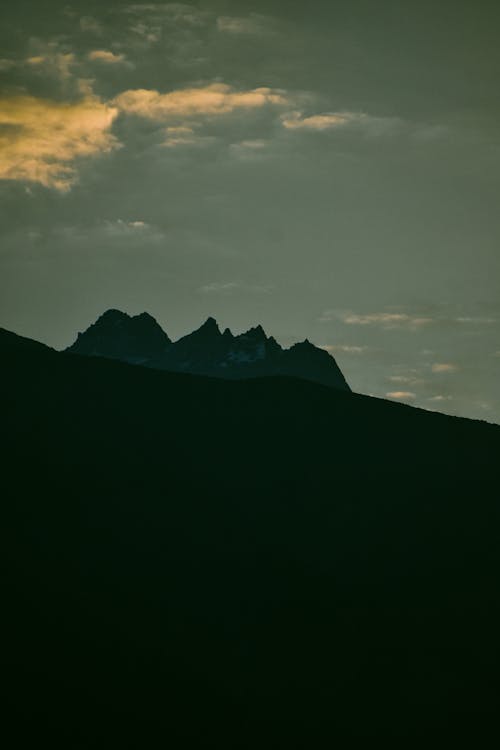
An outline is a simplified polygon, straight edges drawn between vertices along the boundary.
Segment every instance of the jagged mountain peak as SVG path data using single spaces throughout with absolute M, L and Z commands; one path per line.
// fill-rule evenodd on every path
M 131 316 L 135 319 L 143 321 L 152 321 L 156 323 L 157 322 L 155 318 L 147 312 L 143 312 L 135 316 Z
M 200 327 L 198 330 L 205 330 L 216 331 L 220 334 L 220 330 L 217 322 L 215 318 L 211 316 L 209 316 L 206 320 Z
M 101 315 L 91 327 L 105 324 L 108 325 L 124 323 L 128 323 L 134 321 L 143 324 L 153 324 L 159 327 L 159 325 L 154 317 L 147 312 L 143 312 L 136 315 L 130 315 L 127 313 L 115 308 L 110 308 Z
M 259 323 L 258 325 L 249 329 L 245 332 L 241 334 L 238 338 L 242 338 L 249 339 L 257 341 L 267 341 L 267 336 L 262 326 Z
M 130 320 L 131 316 L 124 312 L 114 308 L 110 308 L 100 315 L 94 324 L 94 326 L 100 324 L 106 323 L 106 324 L 128 320 Z
M 79 333 L 76 341 L 67 350 L 75 353 L 93 356 L 102 356 L 137 363 L 144 363 L 164 352 L 171 343 L 170 339 L 157 322 L 150 314 L 145 312 L 133 316 L 114 308 L 106 311 L 88 328 L 83 332 Z
M 324 354 L 331 356 L 323 349 L 317 347 L 313 344 L 307 338 L 302 341 L 294 344 L 287 350 L 296 353 L 307 353 L 318 352 L 321 356 Z
M 192 332 L 180 338 L 175 344 L 175 347 L 182 342 L 196 340 L 211 340 L 216 338 L 223 337 L 215 317 L 210 316 L 196 329 Z
M 271 375 L 289 375 L 323 383 L 342 390 L 350 390 L 333 357 L 325 350 L 317 348 L 307 339 L 284 350 L 272 336 L 268 337 L 260 323 L 235 337 L 228 327 L 222 333 L 215 318 L 210 316 L 194 331 L 182 337 L 173 343 L 152 316 L 145 312 L 134 317 L 115 309 L 109 309 L 83 333 L 79 335 L 69 351 L 85 355 L 109 357 L 154 368 L 235 379 Z

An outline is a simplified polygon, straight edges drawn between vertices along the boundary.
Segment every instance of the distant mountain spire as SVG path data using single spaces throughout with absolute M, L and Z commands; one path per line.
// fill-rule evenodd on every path
M 210 316 L 206 320 L 198 330 L 199 331 L 207 331 L 221 333 L 217 322 L 215 318 Z

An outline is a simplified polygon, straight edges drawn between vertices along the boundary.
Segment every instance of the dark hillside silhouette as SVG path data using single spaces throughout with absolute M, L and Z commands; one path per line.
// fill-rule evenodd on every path
M 2 603 L 4 626 L 3 707 L 17 737 L 8 747 L 121 748 L 308 748 L 361 746 L 397 741 L 400 747 L 453 746 L 460 740 L 481 748 L 497 726 L 499 690 L 498 589 L 500 567 L 498 474 L 499 426 L 445 416 L 288 377 L 225 380 L 144 368 L 107 359 L 58 352 L 0 330 L 3 388 L 2 549 L 6 558 Z

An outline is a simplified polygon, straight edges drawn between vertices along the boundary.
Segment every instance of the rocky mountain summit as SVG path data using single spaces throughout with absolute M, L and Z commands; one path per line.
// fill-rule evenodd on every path
M 137 364 L 145 364 L 152 358 L 163 352 L 172 342 L 153 317 L 146 313 L 135 316 L 130 316 L 118 310 L 111 309 L 106 311 L 102 316 L 83 333 L 79 333 L 77 339 L 68 351 L 90 356 L 101 356 Z
M 147 313 L 132 316 L 117 310 L 108 310 L 83 333 L 79 333 L 76 340 L 66 351 L 82 355 L 105 357 L 158 369 L 232 379 L 241 379 L 274 375 L 283 375 L 297 377 L 316 382 L 345 391 L 351 391 L 335 360 L 329 353 L 306 340 L 287 349 L 282 348 L 275 338 L 267 335 L 260 324 L 236 336 L 227 327 L 222 333 L 214 317 L 210 317 L 196 330 L 173 343 L 153 317 Z

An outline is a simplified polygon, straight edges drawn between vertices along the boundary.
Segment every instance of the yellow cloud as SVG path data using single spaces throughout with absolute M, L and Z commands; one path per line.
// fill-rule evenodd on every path
M 49 73 L 57 77 L 62 81 L 66 81 L 71 78 L 72 74 L 71 69 L 76 63 L 76 59 L 74 53 L 62 53 L 57 51 L 53 43 L 48 45 L 45 54 L 41 54 L 29 57 L 25 60 L 26 64 L 40 68 L 46 73 Z
M 236 91 L 230 86 L 220 83 L 215 83 L 204 87 L 182 89 L 163 94 L 155 90 L 139 89 L 126 91 L 120 94 L 114 99 L 113 104 L 124 112 L 152 120 L 165 121 L 180 118 L 200 116 L 213 116 L 231 113 L 237 110 L 254 109 L 263 107 L 267 105 L 284 105 L 288 103 L 284 92 L 264 87 L 245 91 Z
M 433 373 L 439 373 L 454 372 L 458 369 L 456 365 L 451 363 L 434 363 L 431 368 Z
M 307 116 L 301 111 L 293 111 L 283 115 L 281 119 L 284 127 L 289 130 L 308 131 L 315 131 L 320 132 L 345 127 L 355 127 L 367 137 L 379 137 L 404 131 L 405 123 L 398 118 L 373 116 L 360 112 L 353 112 L 349 111 L 320 113 Z
M 27 58 L 26 62 L 30 65 L 40 65 L 46 62 L 46 57 L 41 55 L 37 55 L 39 56 L 35 56 Z
M 108 50 L 99 49 L 97 50 L 93 50 L 88 53 L 88 57 L 91 61 L 95 61 L 107 64 L 117 64 L 125 62 L 125 56 L 122 54 L 116 54 Z
M 345 125 L 358 117 L 362 117 L 362 115 L 357 116 L 351 113 L 329 113 L 314 115 L 307 117 L 303 117 L 301 112 L 296 111 L 283 116 L 282 119 L 283 126 L 288 129 L 313 130 L 321 131 Z
M 398 400 L 413 400 L 416 398 L 416 394 L 412 392 L 406 391 L 394 391 L 386 393 L 386 397 L 391 399 Z
M 403 313 L 391 313 L 384 312 L 380 313 L 361 314 L 351 313 L 347 313 L 340 316 L 344 323 L 351 325 L 360 325 L 364 326 L 375 325 L 379 325 L 388 328 L 407 327 L 412 330 L 415 330 L 432 323 L 432 318 L 410 315 Z
M 112 124 L 118 113 L 117 109 L 102 102 L 95 97 L 87 97 L 75 103 L 62 103 L 29 96 L 13 96 L 0 99 L 0 179 L 27 181 L 36 183 L 65 192 L 77 181 L 77 173 L 74 163 L 78 158 L 90 157 L 116 149 L 120 144 L 110 131 Z

